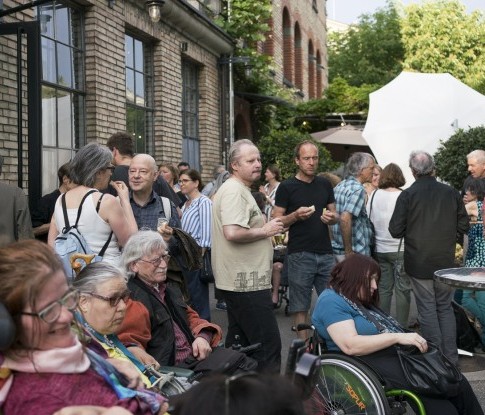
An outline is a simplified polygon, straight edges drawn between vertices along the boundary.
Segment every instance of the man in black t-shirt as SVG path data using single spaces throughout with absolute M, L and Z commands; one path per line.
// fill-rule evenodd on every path
M 290 313 L 294 314 L 295 325 L 308 322 L 308 313 L 311 303 L 312 290 L 314 286 L 318 295 L 326 288 L 330 272 L 335 263 L 327 225 L 337 223 L 339 218 L 336 212 L 334 195 L 332 186 L 326 178 L 315 176 L 318 165 L 318 148 L 310 141 L 304 141 L 295 147 L 295 162 L 299 168 L 296 176 L 284 181 L 280 184 L 276 193 L 275 204 L 273 211 L 273 217 L 281 217 L 285 227 L 289 228 L 288 256 L 287 257 L 289 286 L 291 298 L 289 309 Z M 298 336 L 306 339 L 306 331 L 299 331 Z

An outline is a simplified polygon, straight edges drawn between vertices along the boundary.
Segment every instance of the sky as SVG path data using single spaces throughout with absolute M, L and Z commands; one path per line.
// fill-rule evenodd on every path
M 330 19 L 349 24 L 357 22 L 360 15 L 366 13 L 373 13 L 378 8 L 382 7 L 386 4 L 386 0 L 327 0 L 327 12 Z M 485 13 L 485 0 L 460 0 L 466 7 L 468 12 L 472 12 L 474 10 L 481 10 Z M 406 5 L 412 3 L 421 3 L 421 0 L 402 0 L 403 4 Z

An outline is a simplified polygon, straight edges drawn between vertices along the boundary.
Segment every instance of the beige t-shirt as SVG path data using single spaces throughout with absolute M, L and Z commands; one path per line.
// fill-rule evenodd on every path
M 271 274 L 273 250 L 270 237 L 247 243 L 239 243 L 228 241 L 223 235 L 223 225 L 238 225 L 244 228 L 258 228 L 264 225 L 263 215 L 257 205 L 249 189 L 245 185 L 235 178 L 229 178 L 221 187 L 216 194 L 213 203 L 212 242 L 212 266 L 217 288 L 224 290 L 241 292 L 271 289 Z

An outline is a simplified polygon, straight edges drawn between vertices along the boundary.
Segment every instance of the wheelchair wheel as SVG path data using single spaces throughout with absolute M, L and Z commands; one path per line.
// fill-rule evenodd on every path
M 390 410 L 384 389 L 376 376 L 360 363 L 348 357 L 334 354 L 324 354 L 322 359 L 315 387 L 310 398 L 305 402 L 306 414 L 311 415 L 344 415 L 357 414 L 380 415 L 390 414 Z
M 168 397 L 182 393 L 189 389 L 191 385 L 183 378 L 179 378 L 174 376 L 174 375 L 170 373 L 168 374 L 163 374 L 161 381 L 157 385 L 158 390 L 163 396 Z

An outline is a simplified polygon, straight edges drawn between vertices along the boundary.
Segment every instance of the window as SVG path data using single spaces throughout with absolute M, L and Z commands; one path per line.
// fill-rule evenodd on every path
M 74 151 L 85 144 L 84 67 L 83 18 L 82 11 L 54 1 L 37 8 L 38 18 L 41 22 L 42 76 L 42 159 L 43 166 L 42 173 L 42 194 L 47 194 L 58 187 L 57 176 L 57 169 L 72 158 Z
M 199 67 L 195 64 L 185 59 L 182 64 L 183 91 L 182 104 L 182 126 L 183 140 L 182 159 L 188 162 L 192 168 L 200 170 L 200 153 L 199 130 Z
M 152 80 L 152 58 L 151 49 L 141 41 L 127 34 L 125 38 L 126 95 L 126 129 L 134 136 L 135 150 L 136 153 L 148 153 L 152 148 L 153 127 L 152 93 L 153 89 Z

